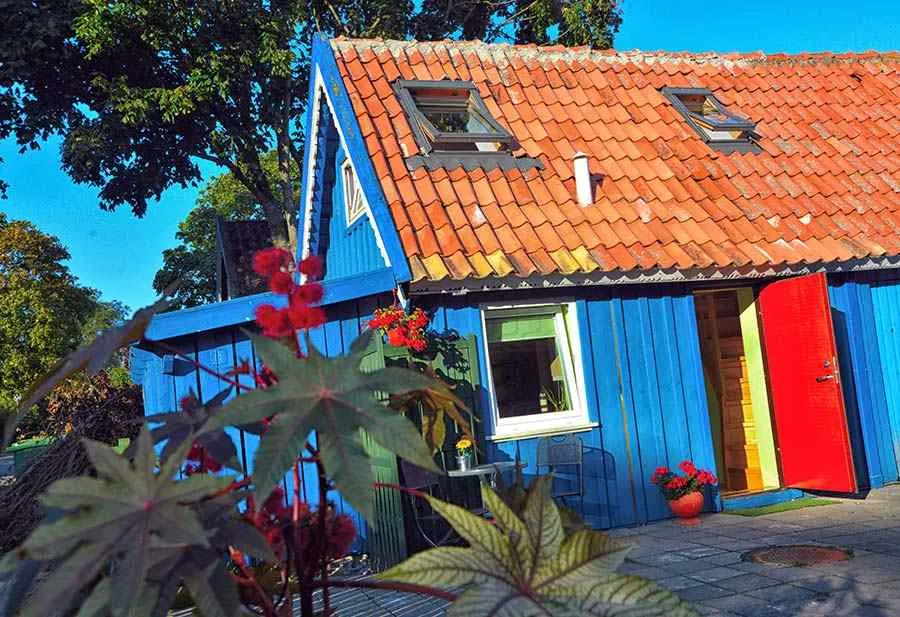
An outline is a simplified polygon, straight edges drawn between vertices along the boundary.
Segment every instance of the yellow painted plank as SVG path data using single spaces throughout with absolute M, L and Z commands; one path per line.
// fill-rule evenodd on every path
M 753 412 L 758 444 L 763 485 L 767 488 L 780 486 L 777 462 L 769 403 L 760 333 L 753 290 L 749 288 L 739 288 L 737 292 L 740 311 L 740 320 Z

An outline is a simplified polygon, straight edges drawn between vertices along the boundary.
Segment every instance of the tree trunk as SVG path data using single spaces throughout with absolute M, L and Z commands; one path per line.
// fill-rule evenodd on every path
M 289 231 L 285 215 L 280 204 L 273 200 L 260 203 L 264 209 L 265 218 L 269 225 L 274 245 L 292 250 L 296 250 L 296 230 L 292 235 Z M 291 237 L 293 234 L 293 242 Z

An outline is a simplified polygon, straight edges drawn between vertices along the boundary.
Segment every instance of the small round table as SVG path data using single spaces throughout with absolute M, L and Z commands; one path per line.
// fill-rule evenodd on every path
M 464 477 L 479 477 L 482 482 L 487 482 L 492 488 L 496 488 L 496 474 L 515 468 L 516 464 L 514 461 L 500 461 L 502 462 L 489 463 L 478 465 L 465 470 L 449 470 L 447 473 L 449 477 L 457 478 Z

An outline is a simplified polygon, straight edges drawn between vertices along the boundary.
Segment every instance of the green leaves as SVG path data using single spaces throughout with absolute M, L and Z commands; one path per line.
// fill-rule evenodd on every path
M 291 350 L 279 343 L 262 337 L 253 337 L 255 347 L 265 363 L 278 377 L 278 384 L 267 389 L 254 391 L 238 397 L 212 416 L 206 428 L 212 430 L 231 425 L 250 425 L 274 416 L 262 437 L 254 459 L 254 485 L 258 498 L 264 499 L 302 452 L 312 431 L 316 431 L 319 455 L 329 475 L 344 498 L 371 521 L 374 515 L 374 478 L 360 431 L 364 430 L 382 446 L 424 468 L 435 469 L 430 451 L 412 421 L 383 405 L 383 395 L 430 387 L 434 381 L 416 372 L 397 368 L 384 368 L 371 372 L 361 371 L 361 364 L 371 341 L 371 333 L 366 332 L 353 345 L 350 355 L 333 358 L 325 358 L 309 343 L 308 357 L 299 360 Z
M 83 592 L 89 593 L 80 614 L 96 615 L 111 613 L 115 617 L 164 614 L 169 606 L 161 606 L 158 598 L 169 597 L 159 591 L 166 580 L 196 580 L 199 587 L 213 585 L 223 594 L 218 609 L 203 613 L 208 617 L 235 615 L 237 601 L 224 606 L 235 593 L 219 553 L 211 543 L 221 525 L 228 521 L 234 527 L 233 514 L 234 498 L 201 501 L 228 486 L 232 478 L 195 475 L 177 482 L 172 479 L 193 439 L 186 439 L 156 473 L 156 459 L 149 431 L 145 428 L 139 435 L 133 463 L 115 453 L 110 446 L 85 439 L 84 445 L 99 478 L 79 477 L 56 481 L 41 498 L 42 505 L 64 514 L 56 520 L 42 523 L 17 551 L 17 559 L 54 562 L 54 569 L 22 608 L 22 617 L 53 615 Z M 259 547 L 261 540 L 253 537 L 241 543 Z M 229 506 L 225 511 L 216 502 Z
M 160 455 L 163 461 L 168 460 L 172 453 L 189 438 L 198 442 L 215 460 L 236 471 L 242 471 L 234 443 L 229 435 L 221 428 L 211 430 L 206 426 L 211 414 L 216 413 L 231 391 L 230 386 L 218 394 L 205 405 L 201 404 L 192 394 L 189 404 L 183 406 L 178 413 L 165 413 L 146 416 L 146 423 L 155 424 L 151 431 L 154 443 L 166 441 Z
M 616 542 L 603 532 L 581 529 L 566 537 L 559 512 L 550 495 L 550 477 L 538 479 L 527 493 L 520 516 L 487 487 L 482 488 L 483 501 L 495 516 L 494 524 L 461 508 L 427 496 L 428 503 L 470 544 L 467 548 L 437 548 L 420 553 L 382 574 L 382 579 L 463 591 L 447 612 L 448 617 L 487 615 L 498 617 L 620 617 L 692 617 L 698 614 L 672 593 L 647 580 L 615 573 L 631 547 Z

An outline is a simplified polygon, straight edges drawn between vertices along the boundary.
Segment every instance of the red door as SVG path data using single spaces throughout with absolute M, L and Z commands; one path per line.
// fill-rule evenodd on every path
M 771 283 L 762 289 L 758 303 L 760 315 L 783 481 L 785 486 L 851 493 L 857 491 L 849 434 L 837 363 L 837 355 L 825 274 L 814 274 Z

